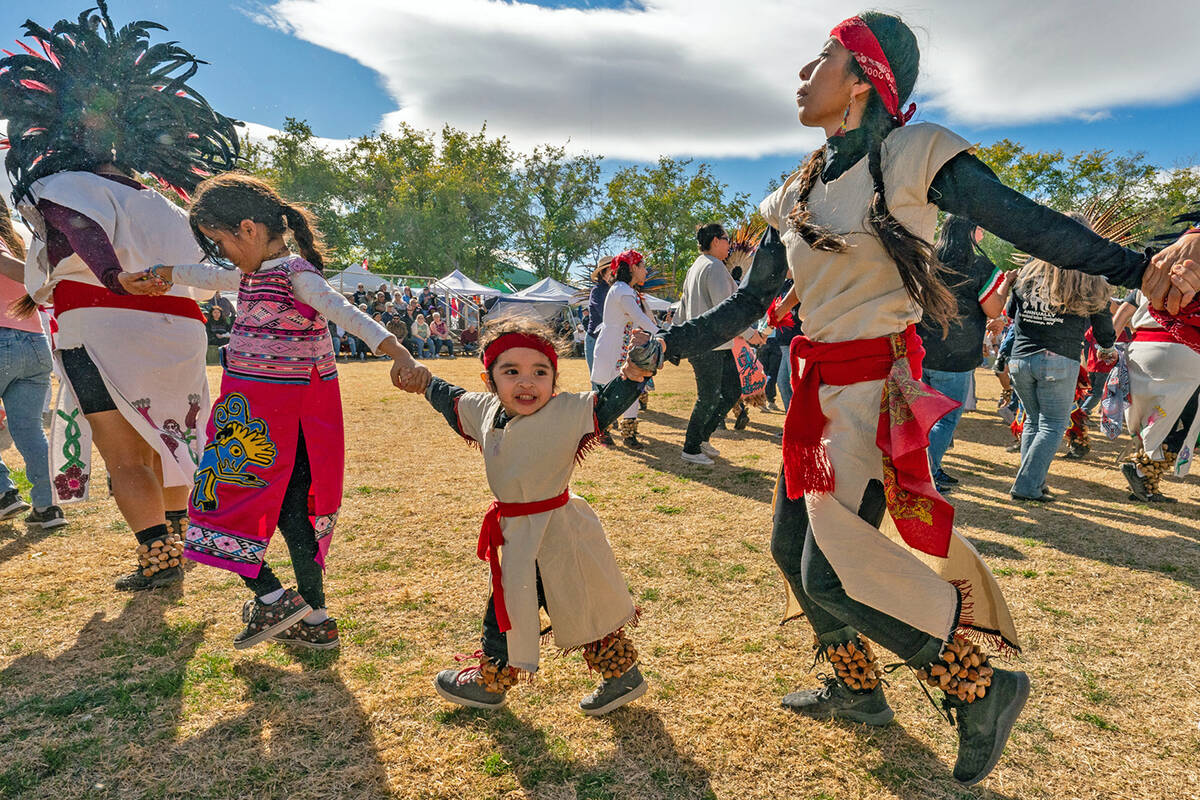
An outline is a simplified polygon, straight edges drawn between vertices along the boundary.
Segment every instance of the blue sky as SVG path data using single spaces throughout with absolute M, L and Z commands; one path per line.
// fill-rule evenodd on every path
M 470 99 L 449 103 L 446 98 L 461 97 L 464 83 L 450 84 L 443 93 L 403 102 L 396 97 L 422 90 L 411 62 L 394 68 L 395 52 L 413 52 L 413 43 L 385 27 L 404 13 L 418 14 L 414 3 L 394 2 L 395 14 L 370 16 L 334 30 L 327 18 L 282 12 L 296 28 L 289 33 L 255 18 L 272 10 L 279 19 L 281 10 L 260 2 L 133 0 L 110 0 L 111 13 L 118 25 L 133 18 L 148 18 L 168 25 L 170 36 L 210 63 L 193 82 L 223 114 L 277 128 L 288 115 L 309 120 L 318 135 L 339 140 L 376 130 L 386 115 L 404 114 L 399 109 L 417 109 L 413 121 L 432 128 L 438 120 L 476 129 L 489 113 L 484 102 L 474 117 Z M 1161 74 L 1161 83 L 1180 82 L 1179 91 L 1159 92 L 1153 103 L 1139 103 L 1136 83 L 1116 92 L 1124 96 L 1110 108 L 1093 106 L 1068 112 L 1066 120 L 1036 121 L 1054 115 L 1054 98 L 1002 97 L 1010 86 L 1028 78 L 995 76 L 990 86 L 996 100 L 952 87 L 955 76 L 944 66 L 960 55 L 947 57 L 936 80 L 937 99 L 924 103 L 919 95 L 920 119 L 949 125 L 969 139 L 985 144 L 1007 136 L 1035 149 L 1145 151 L 1152 162 L 1164 167 L 1200 162 L 1200 92 L 1181 83 L 1179 62 Z M 718 177 L 734 190 L 760 197 L 768 181 L 793 167 L 812 146 L 811 135 L 795 124 L 794 135 L 781 120 L 793 113 L 791 90 L 795 70 L 805 58 L 789 56 L 770 78 L 777 83 L 747 106 L 735 80 L 726 88 L 734 108 L 725 117 L 750 117 L 722 121 L 721 139 L 663 137 L 662 131 L 641 138 L 636 124 L 630 125 L 629 140 L 661 141 L 675 153 L 711 163 Z M 476 4 L 499 16 L 506 11 L 525 20 L 558 24 L 565 17 L 574 29 L 597 20 L 609 26 L 632 23 L 636 32 L 641 5 L 610 2 L 543 2 L 548 9 L 582 9 L 591 15 L 571 15 L 478 0 L 452 0 L 460 5 Z M 431 20 L 420 44 L 426 47 L 411 58 L 426 61 L 436 79 L 480 55 L 480 51 L 456 53 L 453 48 L 472 46 L 462 30 L 450 30 L 444 20 Z M 63 16 L 75 16 L 86 4 L 78 2 L 8 0 L 0 5 L 0 41 L 12 41 L 27 15 L 48 26 Z M 630 154 L 648 158 L 651 151 L 640 153 L 590 122 L 583 125 L 565 114 L 561 126 L 546 125 L 547 141 L 561 145 L 566 137 L 623 151 L 607 159 L 608 169 L 631 162 Z M 1089 88 L 1084 82 L 1137 81 L 1122 62 L 1134 55 L 1130 48 L 1110 56 L 1112 74 L 1104 74 L 1104 61 L 1079 66 L 1084 73 L 1062 91 L 1063 101 Z M 491 109 L 488 130 L 510 134 L 518 146 L 537 140 L 538 119 L 525 130 L 511 100 L 502 115 Z M 663 91 L 681 99 L 679 107 L 664 110 L 684 128 L 698 128 L 688 109 L 708 102 L 693 85 L 673 84 Z M 754 115 L 764 102 L 772 105 L 770 124 L 779 131 L 756 147 L 765 155 L 737 154 L 739 137 L 748 141 L 755 134 Z M 621 62 L 639 53 L 668 50 L 662 43 L 674 35 L 660 13 L 656 39 L 630 44 Z M 754 22 L 737 14 L 740 4 L 728 3 L 728 23 L 733 31 L 754 31 Z M 666 63 L 648 68 L 651 80 L 665 76 L 674 80 L 689 67 Z M 755 52 L 752 42 L 741 42 L 732 63 L 743 66 Z M 621 86 L 631 72 L 614 75 L 616 94 L 638 95 L 638 86 Z M 561 98 L 548 100 L 550 108 L 527 112 L 534 116 L 552 115 L 565 104 Z M 654 97 L 648 98 L 649 110 L 621 111 L 639 119 L 653 118 Z M 518 54 L 507 54 L 513 75 L 519 80 L 523 70 Z M 603 92 L 608 88 L 588 84 L 567 93 Z M 1200 34 L 1194 13 L 1179 23 Z M 538 97 L 538 85 L 532 79 L 522 98 Z M 445 45 L 424 41 L 446 30 Z M 1049 83 L 1062 77 L 1056 68 L 1045 70 Z M 531 37 L 528 47 L 553 46 L 546 42 Z M 1136 10 L 1130 10 L 1129 29 L 1137 28 Z M 341 14 L 358 14 L 346 0 Z M 1064 58 L 1061 70 L 1071 70 L 1073 60 Z M 502 28 L 491 41 L 504 45 Z M 303 12 L 304 0 L 287 0 Z M 806 44 L 795 49 L 805 55 L 813 48 Z M 1148 43 L 1141 38 L 1129 42 L 1129 47 Z M 805 41 L 819 41 L 820 37 L 796 35 Z M 474 75 L 471 86 L 487 83 Z M 821 20 L 822 30 L 837 19 Z M 936 17 L 929 35 L 937 36 Z M 698 18 L 710 12 L 697 6 Z M 978 107 L 958 113 L 978 100 Z M 327 0 L 312 0 L 315 9 Z M 1089 122 L 1079 117 L 1101 117 Z

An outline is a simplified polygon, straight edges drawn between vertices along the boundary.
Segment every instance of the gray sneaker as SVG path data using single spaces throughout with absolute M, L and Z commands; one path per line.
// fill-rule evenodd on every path
M 13 489 L 0 496 L 0 520 L 6 520 L 17 516 L 31 509 L 31 505 L 22 499 L 17 489 Z
M 435 689 L 440 696 L 453 703 L 472 708 L 484 709 L 500 707 L 505 702 L 506 691 L 496 692 L 489 691 L 476 679 L 479 674 L 479 667 L 473 666 L 458 670 L 452 669 L 443 670 L 436 675 L 434 681 Z
M 580 707 L 588 716 L 602 716 L 640 697 L 646 692 L 648 686 L 640 672 L 639 668 L 636 664 L 619 677 L 604 679 L 594 691 L 580 702 Z
M 973 785 L 984 779 L 992 770 L 1001 756 L 1014 724 L 1029 697 L 1030 683 L 1028 676 L 1023 672 L 995 669 L 986 697 L 970 702 L 960 701 L 956 698 L 947 698 L 947 705 L 957 710 L 957 724 L 959 735 L 959 747 L 953 774 L 955 780 L 962 785 Z
M 144 575 L 140 566 L 132 572 L 116 580 L 115 588 L 120 591 L 140 591 L 154 589 L 177 584 L 183 581 L 185 575 L 181 566 L 172 567 L 162 570 L 148 577 Z
M 1127 481 L 1131 492 L 1130 499 L 1146 502 L 1149 502 L 1149 494 L 1142 476 L 1138 474 L 1136 465 L 1126 462 L 1121 465 L 1122 474 Z
M 855 692 L 838 679 L 831 676 L 820 689 L 799 691 L 786 695 L 782 700 L 782 706 L 815 719 L 840 719 L 875 726 L 885 726 L 894 718 L 894 711 L 890 708 L 881 685 L 868 692 Z

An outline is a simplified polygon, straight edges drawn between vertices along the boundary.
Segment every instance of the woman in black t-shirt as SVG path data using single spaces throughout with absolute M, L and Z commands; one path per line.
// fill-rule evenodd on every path
M 1022 268 L 1014 286 L 1010 315 L 1017 320 L 1010 369 L 1012 384 L 1027 414 L 1021 441 L 1021 462 L 1009 494 L 1015 499 L 1046 501 L 1053 499 L 1045 487 L 1046 474 L 1069 424 L 1085 333 L 1090 326 L 1104 358 L 1111 357 L 1115 334 L 1107 306 L 1111 289 L 1103 277 L 1068 270 L 1034 259 Z M 1086 222 L 1084 216 L 1072 214 L 1077 219 Z

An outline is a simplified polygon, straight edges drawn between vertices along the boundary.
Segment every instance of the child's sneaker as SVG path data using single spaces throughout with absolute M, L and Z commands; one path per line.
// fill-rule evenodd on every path
M 17 489 L 13 489 L 0 496 L 0 520 L 7 520 L 17 516 L 31 509 L 31 505 L 22 499 Z
M 55 504 L 39 511 L 35 509 L 32 513 L 25 517 L 24 521 L 30 527 L 45 530 L 50 530 L 59 528 L 69 524 L 61 508 Z
M 580 702 L 580 707 L 588 716 L 598 716 L 606 714 L 642 696 L 648 687 L 636 663 L 620 677 L 604 679 L 594 691 Z
M 235 649 L 247 649 L 288 629 L 313 610 L 308 604 L 295 590 L 288 588 L 276 602 L 269 604 L 264 604 L 256 598 L 252 598 L 243 605 L 242 618 L 246 625 L 243 631 L 233 638 Z
M 334 618 L 328 618 L 324 621 L 316 624 L 311 624 L 301 621 L 296 623 L 284 631 L 273 636 L 273 641 L 290 644 L 312 649 L 331 649 L 339 647 L 338 627 Z

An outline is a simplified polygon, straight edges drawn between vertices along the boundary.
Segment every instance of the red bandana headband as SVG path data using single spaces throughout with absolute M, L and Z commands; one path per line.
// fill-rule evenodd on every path
M 858 17 L 852 17 L 836 25 L 830 33 L 830 37 L 836 40 L 849 50 L 877 92 L 887 112 L 902 126 L 912 118 L 916 109 L 915 103 L 910 105 L 905 113 L 901 115 L 899 107 L 900 102 L 896 81 L 888 60 L 876 37 L 864 21 Z
M 622 265 L 632 267 L 642 262 L 644 259 L 641 253 L 635 250 L 629 250 L 620 254 L 613 259 L 610 266 L 614 275 Z
M 545 355 L 550 361 L 553 368 L 557 370 L 558 355 L 552 344 L 542 337 L 519 332 L 510 332 L 500 336 L 485 349 L 483 356 L 483 364 L 486 369 L 490 369 L 497 359 L 504 351 L 516 347 L 524 347 L 533 349 Z

